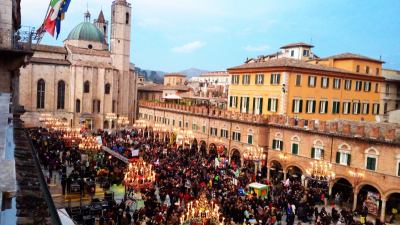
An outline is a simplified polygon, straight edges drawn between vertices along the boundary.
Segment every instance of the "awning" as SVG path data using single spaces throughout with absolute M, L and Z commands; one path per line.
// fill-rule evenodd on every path
M 178 100 L 183 99 L 181 97 L 175 94 L 170 94 L 172 95 L 168 95 L 162 98 L 166 99 L 175 100 Z

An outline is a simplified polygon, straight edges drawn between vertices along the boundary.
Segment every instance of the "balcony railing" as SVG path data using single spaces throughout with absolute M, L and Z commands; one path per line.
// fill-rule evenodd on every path
M 36 31 L 34 27 L 30 27 L 24 26 L 21 29 L 15 32 L 12 37 L 12 48 L 13 50 L 26 51 L 30 51 L 32 48 L 32 43 L 34 40 L 38 40 L 40 38 Z

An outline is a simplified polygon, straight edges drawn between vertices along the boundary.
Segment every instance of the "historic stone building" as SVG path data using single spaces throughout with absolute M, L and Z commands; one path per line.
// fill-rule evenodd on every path
M 112 4 L 110 41 L 108 38 L 108 23 L 101 12 L 96 20 L 91 24 L 90 19 L 90 12 L 85 12 L 85 21 L 77 25 L 69 34 L 63 46 L 53 46 L 39 45 L 35 47 L 35 52 L 30 65 L 21 71 L 20 102 L 28 112 L 23 116 L 27 125 L 35 125 L 42 114 L 50 114 L 55 117 L 67 120 L 72 127 L 83 123 L 92 128 L 110 128 L 115 127 L 120 123 L 133 122 L 136 113 L 137 77 L 134 66 L 130 61 L 131 19 L 131 5 L 125 0 L 115 0 Z
M 310 163 L 330 163 L 335 177 L 328 182 L 330 193 L 334 195 L 340 191 L 345 195 L 350 207 L 361 206 L 367 192 L 375 193 L 379 196 L 378 215 L 383 221 L 385 214 L 398 200 L 400 193 L 400 141 L 398 137 L 399 126 L 395 124 L 385 123 L 360 122 L 343 120 L 323 121 L 296 119 L 292 117 L 273 115 L 255 115 L 239 113 L 213 108 L 180 105 L 174 104 L 150 102 L 140 102 L 139 115 L 140 119 L 139 124 L 153 128 L 157 132 L 161 132 L 161 139 L 164 134 L 175 134 L 177 138 L 177 143 L 193 143 L 195 138 L 200 146 L 206 146 L 216 150 L 220 156 L 228 158 L 230 162 L 242 165 L 250 163 L 258 169 L 264 166 L 267 170 L 267 176 L 282 179 L 293 177 L 301 178 L 305 184 L 310 177 L 312 167 Z M 260 150 L 265 155 L 258 160 L 247 156 L 256 149 Z

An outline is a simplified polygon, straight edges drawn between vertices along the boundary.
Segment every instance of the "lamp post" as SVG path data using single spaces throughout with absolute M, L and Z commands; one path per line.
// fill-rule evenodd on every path
M 128 187 L 129 193 L 128 195 L 134 191 L 135 189 L 138 190 L 149 187 L 150 186 L 154 183 L 155 179 L 155 172 L 154 172 L 151 164 L 147 163 L 141 158 L 129 163 L 128 167 L 126 169 L 124 177 L 125 194 L 124 198 L 126 199 L 127 195 L 126 191 Z
M 265 156 L 266 157 L 264 153 L 263 147 L 255 146 L 257 147 L 249 146 L 246 151 L 243 154 L 244 159 L 247 160 L 253 161 L 255 165 L 255 169 L 254 172 L 256 175 L 259 169 L 260 165 L 259 165 L 261 160 L 265 160 Z
M 180 218 L 180 224 L 212 224 L 221 225 L 225 223 L 225 218 L 220 215 L 220 207 L 213 201 L 209 202 L 206 197 L 205 193 L 202 193 L 199 199 L 189 202 L 186 209 L 183 213 Z
M 279 154 L 279 157 L 282 164 L 282 167 L 283 179 L 286 180 L 287 176 L 285 169 L 284 169 L 286 165 L 289 160 L 289 155 L 287 153 L 283 152 L 284 153 Z
M 353 200 L 353 210 L 355 210 L 357 206 L 357 198 L 358 196 L 357 187 L 361 182 L 364 178 L 365 174 L 363 172 L 359 172 L 357 168 L 353 169 L 355 170 L 349 170 L 349 175 L 352 177 L 353 181 Z

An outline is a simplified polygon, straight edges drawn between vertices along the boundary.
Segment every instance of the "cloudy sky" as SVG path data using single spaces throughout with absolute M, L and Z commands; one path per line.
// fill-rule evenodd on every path
M 315 47 L 313 52 L 320 56 L 326 56 L 339 53 L 350 52 L 361 54 L 376 58 L 382 57 L 386 63 L 384 67 L 389 68 L 400 69 L 400 0 L 376 1 L 372 0 L 251 0 L 129 0 L 132 4 L 133 20 L 131 55 L 131 61 L 141 68 L 172 72 L 194 67 L 209 70 L 221 70 L 241 64 L 246 58 L 274 52 L 281 46 L 288 43 L 301 41 L 312 43 Z M 58 41 L 47 34 L 42 43 L 60 45 L 73 27 L 83 21 L 83 14 L 88 6 L 93 20 L 102 8 L 107 19 L 111 18 L 110 13 L 111 0 L 72 0 L 70 9 L 62 25 L 62 30 Z M 23 25 L 36 27 L 40 26 L 50 0 L 22 0 L 22 19 Z

